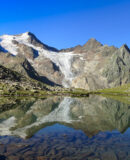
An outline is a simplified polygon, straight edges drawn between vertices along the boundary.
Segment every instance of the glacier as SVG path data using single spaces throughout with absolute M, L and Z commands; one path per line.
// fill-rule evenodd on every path
M 14 40 L 21 44 L 23 44 L 27 46 L 31 47 L 36 50 L 37 50 L 40 57 L 43 58 L 45 57 L 48 58 L 55 64 L 59 67 L 64 76 L 64 81 L 63 79 L 62 85 L 65 87 L 69 87 L 69 85 L 75 77 L 74 73 L 71 70 L 71 65 L 73 61 L 73 58 L 78 55 L 77 54 L 73 54 L 73 52 L 56 52 L 48 50 L 43 49 L 45 48 L 39 47 L 38 47 L 28 42 L 29 35 L 28 32 L 24 33 L 19 35 L 6 35 L 0 36 L 0 45 L 4 48 L 10 53 L 15 56 L 18 54 L 18 46 L 12 42 Z M 36 63 L 31 61 L 33 60 L 28 59 L 31 63 Z M 81 55 L 80 56 L 81 58 Z

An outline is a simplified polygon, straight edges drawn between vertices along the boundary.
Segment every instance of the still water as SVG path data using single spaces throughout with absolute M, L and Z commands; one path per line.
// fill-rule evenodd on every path
M 90 97 L 84 98 L 56 97 L 51 97 L 44 99 L 37 99 L 33 98 L 29 99 L 19 99 L 12 100 L 10 99 L 1 101 L 0 106 L 0 160 L 130 160 L 130 104 L 111 99 L 95 95 L 91 95 Z

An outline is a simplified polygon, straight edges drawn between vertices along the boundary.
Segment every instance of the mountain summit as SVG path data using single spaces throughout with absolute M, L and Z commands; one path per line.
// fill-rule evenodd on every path
M 127 45 L 124 45 L 119 49 L 113 46 L 103 45 L 94 38 L 90 39 L 84 46 L 79 45 L 75 47 L 67 49 L 59 50 L 53 47 L 51 47 L 41 42 L 32 32 L 27 32 L 22 34 L 16 35 L 6 35 L 0 36 L 0 64 L 4 66 L 20 73 L 21 74 L 43 82 L 48 84 L 59 85 L 66 87 L 83 88 L 83 89 L 92 90 L 113 87 L 130 82 L 130 51 Z
M 89 39 L 85 45 L 83 45 L 83 48 L 85 48 L 89 50 L 91 49 L 95 49 L 99 47 L 104 46 L 102 44 L 95 39 L 94 38 L 90 38 L 92 39 Z

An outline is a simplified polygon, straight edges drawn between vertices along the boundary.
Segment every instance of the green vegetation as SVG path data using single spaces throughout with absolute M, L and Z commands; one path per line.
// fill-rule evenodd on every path
M 129 96 L 130 94 L 130 83 L 127 84 L 113 88 L 109 88 L 96 91 L 95 93 L 104 94 L 116 95 L 120 95 Z
M 70 88 L 62 88 L 57 91 L 53 91 L 51 92 L 55 95 L 65 95 L 73 97 L 78 97 L 89 96 L 89 92 L 83 89 L 73 88 L 68 89 Z
M 123 103 L 130 104 L 130 83 L 127 84 L 113 88 L 108 88 L 92 92 L 89 94 L 100 94 L 105 97 L 107 98 L 111 98 L 112 99 L 117 100 Z

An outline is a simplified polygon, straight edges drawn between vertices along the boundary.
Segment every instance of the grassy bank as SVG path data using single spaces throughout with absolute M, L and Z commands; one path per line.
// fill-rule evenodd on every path
M 113 88 L 108 88 L 96 91 L 95 93 L 103 94 L 114 95 L 119 95 L 130 96 L 130 83 L 127 84 Z

